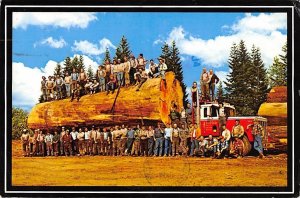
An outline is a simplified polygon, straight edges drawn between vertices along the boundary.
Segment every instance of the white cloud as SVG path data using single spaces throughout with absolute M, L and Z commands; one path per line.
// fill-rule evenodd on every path
M 53 48 L 62 48 L 66 46 L 67 44 L 67 42 L 62 38 L 58 39 L 60 40 L 56 39 L 53 39 L 53 37 L 49 37 L 45 39 L 44 39 L 41 41 L 34 44 L 34 48 L 35 47 L 38 45 L 45 45 L 49 46 Z
M 78 51 L 84 53 L 82 54 L 93 55 L 99 55 L 104 53 L 106 49 L 106 48 L 110 48 L 110 47 L 115 49 L 116 47 L 112 44 L 110 40 L 106 38 L 104 38 L 99 41 L 99 45 L 92 43 L 86 40 L 80 41 L 76 41 L 75 39 L 74 45 L 72 48 L 73 51 Z
M 239 43 L 240 40 L 244 40 L 249 52 L 253 44 L 261 49 L 262 58 L 266 66 L 269 67 L 272 63 L 274 56 L 275 56 L 281 53 L 281 49 L 287 39 L 287 35 L 280 32 L 280 30 L 286 30 L 287 16 L 286 14 L 277 13 L 269 14 L 265 14 L 261 13 L 260 15 L 254 16 L 250 14 L 246 14 L 244 18 L 240 19 L 237 23 L 233 24 L 230 29 L 233 33 L 231 35 L 217 36 L 213 39 L 205 40 L 201 38 L 190 35 L 186 32 L 182 26 L 174 27 L 166 40 L 170 44 L 174 39 L 182 55 L 190 55 L 199 58 L 204 66 L 208 66 L 219 67 L 226 64 L 230 53 L 230 48 L 233 43 Z
M 27 66 L 20 62 L 13 62 L 12 67 L 12 102 L 13 106 L 25 107 L 30 110 L 31 107 L 38 103 L 38 99 L 41 94 L 40 85 L 41 77 L 44 76 L 48 77 L 49 75 L 53 75 L 54 69 L 58 63 L 64 68 L 63 61 L 57 62 L 52 60 L 49 60 L 44 67 L 40 68 L 36 67 L 32 68 Z M 87 69 L 90 64 L 94 72 L 97 70 L 98 63 L 94 61 L 87 56 L 83 55 L 84 60 L 84 64 Z M 79 54 L 75 54 L 71 59 L 73 59 L 76 55 L 79 59 Z
M 65 28 L 77 27 L 78 28 L 86 28 L 91 21 L 97 20 L 97 18 L 96 13 L 82 12 L 13 12 L 13 28 L 19 28 L 26 29 L 28 25 L 43 26 L 51 26 Z

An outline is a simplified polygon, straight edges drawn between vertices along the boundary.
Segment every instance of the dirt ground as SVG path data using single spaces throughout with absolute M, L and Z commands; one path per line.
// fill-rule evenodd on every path
M 263 159 L 259 159 L 253 156 L 248 156 L 241 159 L 228 159 L 220 160 L 208 158 L 162 157 L 107 157 L 103 156 L 65 157 L 22 157 L 21 146 L 20 141 L 13 141 L 12 176 L 12 185 L 15 186 L 275 186 L 287 186 L 287 154 L 271 155 L 267 156 Z

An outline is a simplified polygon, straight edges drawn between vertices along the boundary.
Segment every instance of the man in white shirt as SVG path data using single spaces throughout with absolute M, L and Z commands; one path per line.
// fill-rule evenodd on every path
M 79 153 L 78 144 L 78 138 L 77 140 L 78 133 L 75 129 L 75 127 L 72 127 L 72 130 L 70 134 L 72 138 L 72 145 L 71 143 L 72 148 L 72 152 L 73 154 L 77 154 Z
M 164 139 L 165 137 L 164 148 L 165 146 L 164 152 L 164 156 L 166 157 L 170 154 L 171 148 L 170 150 L 171 146 L 171 142 L 172 134 L 173 129 L 171 127 L 169 123 L 168 124 L 167 122 L 166 127 L 164 131 L 165 131 L 164 135 L 165 133 Z

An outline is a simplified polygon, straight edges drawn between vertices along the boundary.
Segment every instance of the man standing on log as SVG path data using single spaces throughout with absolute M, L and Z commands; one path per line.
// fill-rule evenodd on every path
M 143 56 L 143 54 L 139 54 L 139 56 L 137 60 L 138 64 L 137 67 L 138 71 L 140 69 L 142 69 L 143 72 L 145 70 L 145 66 L 147 62 Z
M 46 83 L 47 81 L 45 76 L 42 76 L 41 86 L 41 90 L 43 99 L 43 101 L 47 101 L 47 92 Z
M 68 72 L 66 72 L 66 75 L 64 79 L 64 83 L 66 88 L 66 93 L 67 97 L 70 97 L 71 91 L 71 85 L 72 81 L 71 76 L 70 77 Z
M 72 127 L 72 130 L 70 134 L 72 138 L 72 145 L 71 143 L 72 147 L 72 151 L 74 155 L 78 154 L 79 153 L 78 146 L 78 138 L 77 140 L 78 133 L 75 129 L 75 127 Z
M 188 154 L 188 139 L 190 135 L 190 134 L 185 124 L 182 124 L 182 126 L 179 130 L 180 145 L 179 149 L 182 154 L 182 155 L 187 156 Z
M 77 86 L 76 86 L 78 81 L 79 75 L 76 71 L 75 67 L 74 69 L 73 67 L 73 72 L 71 74 L 71 93 L 73 93 L 75 89 Z
M 160 76 L 162 80 L 164 80 L 166 86 L 165 78 L 165 74 L 168 68 L 168 67 L 165 63 L 165 59 L 161 58 L 159 58 L 159 64 L 158 66 L 159 72 L 156 76 L 155 74 L 154 77 Z
M 136 68 L 138 64 L 136 59 L 135 58 L 133 54 L 130 55 L 130 61 L 129 59 L 130 63 L 130 73 L 129 71 L 130 75 L 130 84 L 135 84 L 135 80 L 134 76 L 136 72 Z
M 178 156 L 179 144 L 179 130 L 180 132 L 179 128 L 175 122 L 173 125 L 172 135 L 171 136 L 172 151 L 172 155 L 174 158 L 177 154 Z
M 105 66 L 99 66 L 97 72 L 96 77 L 97 75 L 97 79 L 99 83 L 99 90 L 100 92 L 104 92 L 105 90 L 105 86 L 106 78 L 105 80 L 107 73 L 106 75 L 106 71 L 104 67 Z
M 52 141 L 53 139 L 53 145 L 52 145 L 55 157 L 56 156 L 58 156 L 59 150 L 59 140 L 60 138 L 58 133 L 55 129 L 54 134 Z
M 104 68 L 105 66 L 105 71 L 106 75 L 105 80 L 107 83 L 109 81 L 109 77 L 112 73 L 111 72 L 111 64 L 108 59 L 107 61 L 106 59 L 105 64 Z
M 82 89 L 84 89 L 84 86 L 88 77 L 83 68 L 81 68 L 80 71 L 78 79 L 79 84 Z
M 58 75 L 56 75 L 55 83 L 56 93 L 56 99 L 62 99 L 62 87 L 64 82 L 63 81 L 62 77 Z
M 22 145 L 23 157 L 25 157 L 29 156 L 29 134 L 27 129 L 23 129 L 23 132 L 21 136 Z
M 200 79 L 201 88 L 202 98 L 203 100 L 207 100 L 209 97 L 208 98 L 209 90 L 209 86 L 210 80 L 209 75 L 206 70 L 206 68 L 203 68 L 203 69 Z
M 48 101 L 53 98 L 54 81 L 53 80 L 51 76 L 49 76 L 47 82 L 46 81 L 47 96 L 47 101 Z
M 264 158 L 263 151 L 263 147 L 262 140 L 265 134 L 264 133 L 264 128 L 258 122 L 258 118 L 254 118 L 253 122 L 255 123 L 247 126 L 247 130 L 250 126 L 252 129 L 252 133 L 254 136 L 254 149 L 258 151 L 259 155 L 259 158 Z
M 65 134 L 65 128 L 63 125 L 62 130 L 60 134 L 60 155 L 63 156 L 64 154 L 64 148 L 63 150 L 64 146 L 63 143 L 63 139 L 62 139 Z
M 158 156 L 162 157 L 163 153 L 163 148 L 164 136 L 164 132 L 160 125 L 160 123 L 158 123 L 157 125 L 157 129 L 156 127 L 154 131 L 155 149 L 154 152 L 156 156 Z
M 124 73 L 125 77 L 124 75 L 125 82 L 125 86 L 128 87 L 130 84 L 130 68 L 131 70 L 130 65 L 130 61 L 129 63 L 128 59 L 126 55 L 124 58 L 124 64 L 123 62 L 124 66 Z
M 166 127 L 164 131 L 164 156 L 166 157 L 170 155 L 171 151 L 171 144 L 172 132 L 173 130 L 169 123 L 168 124 L 167 122 Z
M 47 156 L 53 156 L 53 144 L 52 146 L 53 142 L 53 135 L 49 133 L 51 132 L 47 131 L 47 135 L 45 137 L 46 148 L 47 152 Z

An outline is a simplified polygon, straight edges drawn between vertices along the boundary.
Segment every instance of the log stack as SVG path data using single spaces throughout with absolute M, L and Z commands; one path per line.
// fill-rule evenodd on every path
M 112 95 L 111 93 L 107 95 L 105 92 L 82 96 L 78 102 L 75 99 L 72 103 L 70 99 L 66 99 L 42 103 L 35 105 L 29 114 L 27 123 L 29 128 L 34 129 L 38 128 L 43 129 L 49 129 L 64 126 L 87 126 L 92 125 L 111 126 L 117 124 L 127 124 L 131 125 L 142 124 L 154 124 L 158 122 L 162 122 L 165 123 L 170 122 L 169 115 L 171 107 L 175 104 L 178 110 L 183 106 L 183 92 L 179 81 L 175 79 L 175 76 L 173 72 L 167 72 L 166 75 L 166 82 L 165 82 L 159 78 L 149 79 L 142 85 L 139 91 L 136 91 L 136 86 L 124 87 L 121 88 L 117 98 L 116 99 L 117 90 Z M 111 111 L 115 100 L 116 97 L 114 111 Z
M 272 137 L 278 138 L 281 143 L 286 144 L 287 144 L 287 87 L 285 86 L 281 86 L 279 87 L 275 87 L 271 89 L 267 96 L 267 101 L 261 105 L 259 109 L 258 114 L 260 116 L 266 117 L 268 119 L 268 123 L 267 130 Z

